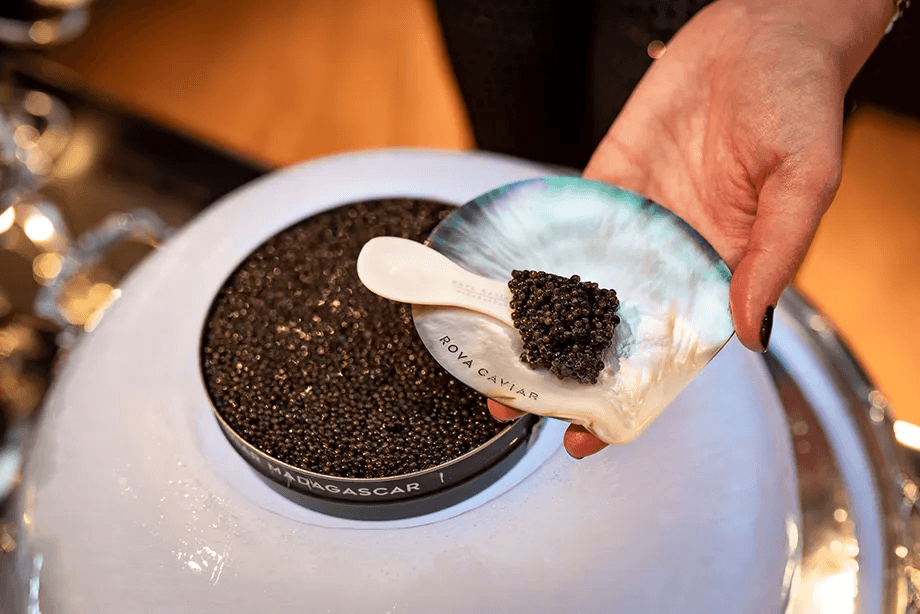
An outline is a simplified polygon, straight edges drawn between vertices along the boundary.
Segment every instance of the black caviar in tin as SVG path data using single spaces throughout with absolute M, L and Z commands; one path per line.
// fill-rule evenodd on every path
M 390 517 L 392 513 L 371 510 L 373 506 L 430 498 L 433 494 L 472 481 L 485 472 L 497 479 L 493 466 L 512 464 L 534 422 L 531 418 L 503 426 L 489 416 L 484 398 L 452 377 L 430 356 L 414 330 L 410 307 L 375 296 L 360 283 L 354 266 L 361 248 L 371 237 L 387 235 L 420 240 L 453 208 L 448 204 L 412 199 L 393 199 L 345 205 L 316 215 L 270 238 L 250 255 L 227 280 L 215 298 L 202 335 L 201 361 L 205 384 L 224 433 L 249 463 L 276 483 L 314 500 L 344 504 L 330 512 L 367 518 Z M 433 507 L 431 501 L 415 510 L 404 506 L 396 515 L 423 513 Z

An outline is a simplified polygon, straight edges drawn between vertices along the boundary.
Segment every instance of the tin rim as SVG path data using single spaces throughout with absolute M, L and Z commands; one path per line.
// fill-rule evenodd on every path
M 260 450 L 244 439 L 223 419 L 211 402 L 211 410 L 226 438 L 248 463 L 265 478 L 299 495 L 326 500 L 332 500 L 361 505 L 383 505 L 429 495 L 459 485 L 496 465 L 526 443 L 533 427 L 538 421 L 537 416 L 527 415 L 516 420 L 486 442 L 474 449 L 445 463 L 411 473 L 379 478 L 351 478 L 331 476 L 308 471 L 280 461 Z

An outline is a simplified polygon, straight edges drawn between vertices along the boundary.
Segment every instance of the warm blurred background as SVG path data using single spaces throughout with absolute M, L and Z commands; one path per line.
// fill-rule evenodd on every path
M 330 153 L 363 148 L 406 145 L 457 148 L 473 146 L 461 101 L 452 80 L 433 7 L 423 0 L 377 0 L 245 2 L 241 0 L 184 2 L 179 0 L 96 2 L 88 30 L 72 43 L 52 50 L 51 57 L 76 71 L 88 83 L 162 120 L 274 165 L 290 164 Z
M 270 166 L 287 165 L 335 152 L 383 146 L 474 147 L 473 139 L 444 48 L 434 8 L 427 0 L 280 0 L 260 3 L 241 0 L 98 0 L 86 31 L 73 41 L 43 50 L 42 55 L 74 72 L 65 76 L 101 99 Z M 920 329 L 916 324 L 920 294 L 920 123 L 899 97 L 890 95 L 861 106 L 847 125 L 843 184 L 798 279 L 798 285 L 834 322 L 892 403 L 898 417 L 920 423 Z M 915 79 L 916 58 L 899 67 L 886 60 L 872 77 Z

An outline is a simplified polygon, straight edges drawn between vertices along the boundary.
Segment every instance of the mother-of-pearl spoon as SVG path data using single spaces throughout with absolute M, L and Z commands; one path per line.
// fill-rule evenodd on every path
M 511 293 L 506 283 L 470 273 L 440 253 L 418 242 L 397 237 L 375 237 L 364 245 L 357 259 L 357 272 L 362 283 L 375 294 L 394 301 L 419 305 L 435 305 L 459 307 L 485 314 L 513 328 L 510 305 Z

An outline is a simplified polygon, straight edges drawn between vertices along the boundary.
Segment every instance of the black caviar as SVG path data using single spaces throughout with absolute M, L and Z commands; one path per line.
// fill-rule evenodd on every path
M 392 199 L 347 205 L 313 217 L 273 237 L 251 254 L 227 281 L 216 298 L 203 335 L 202 356 L 204 378 L 215 409 L 237 435 L 271 457 L 305 470 L 336 477 L 373 478 L 401 475 L 430 468 L 456 458 L 487 442 L 504 428 L 488 414 L 484 398 L 456 380 L 434 361 L 415 332 L 409 306 L 374 296 L 358 281 L 355 264 L 361 247 L 373 237 L 384 235 L 422 240 L 452 207 L 431 201 Z
M 525 270 L 514 270 L 508 285 L 512 295 L 511 305 L 513 322 L 523 340 L 523 351 L 520 358 L 533 368 L 544 367 L 561 379 L 568 377 L 584 383 L 595 384 L 605 364 L 603 358 L 612 341 L 614 330 L 620 319 L 616 314 L 619 304 L 615 291 L 601 288 L 595 282 L 582 282 L 578 275 L 567 278 L 545 272 Z

